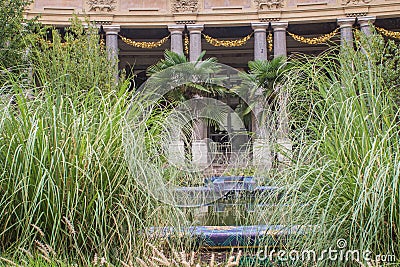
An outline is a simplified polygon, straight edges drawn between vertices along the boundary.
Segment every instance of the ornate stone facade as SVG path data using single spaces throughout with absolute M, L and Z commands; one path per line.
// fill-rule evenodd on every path
M 367 16 L 372 15 L 378 18 L 398 18 L 400 14 L 400 0 L 264 0 L 150 0 L 34 0 L 30 8 L 26 10 L 25 15 L 28 19 L 38 17 L 41 22 L 48 25 L 58 25 L 63 26 L 69 24 L 69 20 L 74 13 L 83 19 L 88 15 L 90 20 L 98 22 L 103 21 L 112 24 L 120 25 L 124 28 L 152 28 L 162 28 L 172 24 L 189 24 L 200 23 L 208 25 L 230 26 L 234 25 L 247 26 L 254 22 L 287 21 L 291 24 L 326 22 L 334 22 L 338 18 Z
M 110 12 L 115 10 L 116 8 L 116 0 L 88 0 L 87 3 L 89 6 L 89 11 L 101 11 Z
M 371 2 L 373 0 L 343 0 L 342 3 L 342 5 L 352 5 L 367 4 Z
M 197 12 L 198 10 L 198 0 L 174 0 L 172 3 L 172 12 L 177 13 L 184 13 Z
M 257 6 L 258 10 L 269 10 L 281 8 L 284 6 L 283 0 L 255 0 L 255 2 Z

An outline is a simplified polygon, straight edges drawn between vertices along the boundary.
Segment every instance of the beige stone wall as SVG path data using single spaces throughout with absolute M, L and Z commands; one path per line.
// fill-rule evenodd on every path
M 121 13 L 128 12 L 142 11 L 163 12 L 168 12 L 170 11 L 169 6 L 169 1 L 167 0 L 150 0 L 152 1 L 146 0 L 121 0 L 120 2 L 119 9 Z
M 338 4 L 336 0 L 288 0 L 287 2 L 287 6 L 295 8 L 295 7 L 308 6 L 329 6 Z
M 338 18 L 349 17 L 372 16 L 389 18 L 400 16 L 400 0 L 151 0 L 35 0 L 26 13 L 27 18 L 41 15 L 40 20 L 46 24 L 65 25 L 74 12 L 83 17 L 88 16 L 92 20 L 107 24 L 117 24 L 123 27 L 164 27 L 169 24 L 182 23 L 186 24 L 199 23 L 211 26 L 220 25 L 248 25 L 252 22 L 263 21 L 287 21 L 291 23 L 306 23 L 330 21 L 334 21 Z
M 35 0 L 34 3 L 34 9 L 37 10 L 43 10 L 47 9 L 56 10 L 69 9 L 67 8 L 76 9 L 82 9 L 83 7 L 83 1 L 81 0 Z
M 209 9 L 228 8 L 250 8 L 251 6 L 251 0 L 204 0 L 204 9 Z

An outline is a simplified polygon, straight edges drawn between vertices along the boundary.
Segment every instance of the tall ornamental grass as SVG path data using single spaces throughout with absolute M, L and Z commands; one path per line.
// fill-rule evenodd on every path
M 2 95 L 0 118 L 0 257 L 12 259 L 25 266 L 31 257 L 37 255 L 44 258 L 87 265 L 96 258 L 115 263 L 128 262 L 145 250 L 147 242 L 159 242 L 143 235 L 143 229 L 148 226 L 159 225 L 176 225 L 185 223 L 184 214 L 174 208 L 159 203 L 140 187 L 136 178 L 142 175 L 151 175 L 153 170 L 162 169 L 162 165 L 154 164 L 135 173 L 128 171 L 123 142 L 123 130 L 126 126 L 125 117 L 130 107 L 130 117 L 139 118 L 135 131 L 151 133 L 146 122 L 150 118 L 143 118 L 141 109 L 132 102 L 132 92 L 128 92 L 128 82 L 123 78 L 117 83 L 115 79 L 115 67 L 108 59 L 107 52 L 100 46 L 97 34 L 87 34 L 80 23 L 74 22 L 67 35 L 62 38 L 56 31 L 52 31 L 52 36 L 47 35 L 47 43 L 44 35 L 35 35 L 30 46 L 31 54 L 30 63 L 31 79 L 27 80 L 4 70 L 5 82 L 0 85 L 7 95 Z M 133 156 L 147 157 L 148 148 L 144 145 L 134 147 Z M 13 98 L 7 97 L 11 91 Z
M 288 75 L 284 88 L 290 92 L 289 110 L 293 124 L 294 160 L 281 181 L 287 193 L 282 202 L 291 206 L 289 210 L 276 213 L 276 221 L 286 218 L 293 224 L 309 226 L 312 234 L 294 244 L 296 248 L 311 249 L 320 252 L 325 249 L 339 249 L 336 241 L 343 238 L 347 241 L 346 250 L 372 251 L 372 259 L 379 254 L 393 255 L 400 260 L 400 173 L 399 112 L 381 66 L 381 60 L 386 51 L 384 44 L 379 36 L 366 37 L 358 34 L 357 48 L 348 47 L 340 51 L 334 50 L 314 58 L 302 57 Z M 362 266 L 355 260 L 344 262 L 339 260 L 333 261 L 326 260 L 318 263 L 327 266 Z M 359 262 L 366 265 L 368 260 L 360 258 Z

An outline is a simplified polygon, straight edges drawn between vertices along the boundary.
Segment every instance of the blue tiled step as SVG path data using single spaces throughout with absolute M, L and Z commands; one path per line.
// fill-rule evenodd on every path
M 151 227 L 146 229 L 147 234 L 154 238 L 176 238 L 189 237 L 194 239 L 198 243 L 200 247 L 205 247 L 210 249 L 235 248 L 246 248 L 283 245 L 290 236 L 303 234 L 307 231 L 299 226 L 288 227 L 281 225 L 255 225 L 251 226 L 196 226 L 180 228 L 170 227 Z
M 256 183 L 253 177 L 235 176 L 226 176 L 222 177 L 213 177 L 204 179 L 204 185 L 196 187 L 178 187 L 174 189 L 173 194 L 175 201 L 183 205 L 196 202 L 193 200 L 198 200 L 197 204 L 208 205 L 214 205 L 216 200 L 219 202 L 229 202 L 233 203 L 237 200 L 243 200 L 248 203 L 253 202 L 257 198 L 270 202 L 271 201 L 276 201 L 281 198 L 282 193 L 280 188 L 275 186 L 256 186 Z

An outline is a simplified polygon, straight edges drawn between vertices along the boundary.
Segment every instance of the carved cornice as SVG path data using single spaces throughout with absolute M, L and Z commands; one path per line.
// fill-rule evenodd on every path
M 280 21 L 280 18 L 260 18 L 258 19 L 262 22 L 271 22 Z
M 97 11 L 110 12 L 115 10 L 116 8 L 116 0 L 88 0 L 87 3 L 89 6 L 89 11 Z
M 282 8 L 284 5 L 284 0 L 255 0 L 256 5 L 258 10 L 270 10 Z
M 172 3 L 172 12 L 175 13 L 184 13 L 197 12 L 198 10 L 198 0 L 173 0 Z
M 362 12 L 360 13 L 346 13 L 346 17 L 363 17 L 367 15 L 367 14 L 366 12 Z
M 189 24 L 195 24 L 196 22 L 196 20 L 183 20 L 181 21 L 176 21 L 177 24 L 186 24 L 184 25 Z
M 348 6 L 349 5 L 357 5 L 368 4 L 373 0 L 342 0 L 342 5 Z

